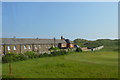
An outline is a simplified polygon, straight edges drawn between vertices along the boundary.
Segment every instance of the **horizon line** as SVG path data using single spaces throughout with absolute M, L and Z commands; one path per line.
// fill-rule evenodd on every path
M 45 38 L 35 37 L 37 38 L 33 37 L 0 37 L 1 38 L 17 38 L 15 39 L 19 38 L 17 39 L 21 38 L 24 39 L 22 38 L 27 39 L 53 39 L 56 37 L 50 38 Z M 73 40 L 78 39 L 82 39 L 94 41 L 100 39 L 110 39 L 111 40 L 120 39 L 120 38 L 100 38 L 92 39 L 80 38 L 76 38 L 72 39 Z M 55 38 L 57 39 L 61 39 L 62 38 Z M 66 39 L 70 39 L 71 40 L 70 38 L 64 38 Z

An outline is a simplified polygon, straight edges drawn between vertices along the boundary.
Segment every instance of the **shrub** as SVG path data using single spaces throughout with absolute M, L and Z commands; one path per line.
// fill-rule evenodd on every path
M 45 53 L 40 56 L 42 57 L 46 57 L 50 54 Z
M 53 47 L 49 48 L 50 52 L 51 51 L 61 50 L 57 47 L 51 46 Z
M 62 55 L 64 55 L 68 53 L 69 52 L 63 51 L 58 52 Z
M 50 55 L 50 57 L 54 55 L 50 54 L 48 54 L 49 57 Z
M 51 52 L 52 55 L 55 56 L 57 55 L 56 52 Z
M 43 53 L 45 54 L 37 54 L 34 52 L 26 52 L 23 54 L 7 53 L 9 54 L 7 54 L 2 56 L 2 63 L 6 63 L 10 62 L 21 61 L 34 58 L 37 58 L 51 56 L 56 56 L 68 54 L 68 52 L 64 51 L 53 51 L 55 52 L 51 52 L 51 54 Z
M 36 57 L 35 52 L 30 51 L 29 53 L 28 51 L 23 54 L 27 56 L 29 56 L 27 57 L 31 59 Z
M 2 63 L 6 63 L 11 62 L 20 61 L 28 59 L 27 56 L 26 56 L 23 54 L 17 54 L 13 53 L 9 53 L 7 54 L 2 56 Z
M 82 52 L 82 49 L 80 48 L 76 48 L 76 52 Z
M 54 56 L 55 56 L 67 54 L 67 52 L 65 51 L 55 51 L 50 53 Z
M 34 56 L 34 58 L 39 58 L 39 56 L 40 54 L 35 53 Z
M 2 63 L 6 63 L 16 61 L 16 54 L 14 53 L 9 53 L 7 54 L 2 56 Z
M 2 57 L 2 63 L 5 63 L 12 62 L 12 59 L 9 57 L 11 56 L 5 55 L 3 56 Z
M 18 54 L 16 58 L 20 61 L 25 60 L 27 60 L 29 58 L 23 54 Z

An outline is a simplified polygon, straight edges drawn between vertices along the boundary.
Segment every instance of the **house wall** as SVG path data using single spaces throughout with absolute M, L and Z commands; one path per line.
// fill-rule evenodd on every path
M 20 45 L 3 45 L 2 48 L 2 53 L 6 53 L 4 54 L 9 53 L 18 53 L 16 54 L 20 53 Z M 9 46 L 9 50 L 8 48 Z
M 74 48 L 74 44 L 70 44 L 70 48 Z
M 22 45 L 19 44 L 17 45 L 2 45 L 0 50 L 0 54 L 2 54 L 6 53 L 4 54 L 9 53 L 15 53 L 19 54 L 20 53 L 24 53 L 28 51 L 34 51 L 39 53 L 43 53 L 47 52 L 45 53 L 49 52 L 49 48 L 53 46 L 55 44 L 33 44 L 35 45 L 29 44 L 25 44 L 27 45 L 21 44 Z M 58 46 L 58 44 L 57 44 L 54 46 Z
M 19 47 L 20 53 L 24 53 L 28 51 L 33 51 L 33 49 L 32 45 L 26 44 L 28 45 L 20 45 L 20 49 Z
M 59 42 L 58 47 L 62 49 L 67 48 L 67 44 L 60 43 Z
M 49 51 L 49 47 L 50 49 L 53 45 L 54 46 L 58 47 L 62 49 L 69 48 L 73 48 L 74 46 L 74 45 L 70 43 L 71 44 L 61 43 L 54 43 L 50 44 L 15 44 L 17 45 L 10 44 L 12 45 L 8 44 L 10 45 L 7 44 L 1 45 L 0 50 L 0 54 L 13 53 L 18 53 L 16 54 L 23 53 L 24 53 L 28 51 L 34 51 L 40 53 L 48 53 Z
M 67 46 L 69 48 L 74 48 L 74 44 L 70 43 L 68 43 Z
M 2 45 L 0 45 L 0 54 L 4 53 L 2 51 Z

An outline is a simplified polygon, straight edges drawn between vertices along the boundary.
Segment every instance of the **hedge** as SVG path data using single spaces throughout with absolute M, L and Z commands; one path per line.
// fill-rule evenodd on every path
M 45 57 L 49 57 L 63 55 L 67 54 L 70 52 L 62 51 L 53 51 L 55 52 L 51 52 L 51 54 L 43 53 L 45 54 L 38 54 L 35 52 L 26 52 L 23 54 L 7 53 L 9 54 L 7 54 L 2 56 L 2 63 L 6 63 L 18 61 L 23 61 L 24 60 L 36 58 Z
M 82 49 L 80 48 L 76 48 L 76 52 L 82 52 Z

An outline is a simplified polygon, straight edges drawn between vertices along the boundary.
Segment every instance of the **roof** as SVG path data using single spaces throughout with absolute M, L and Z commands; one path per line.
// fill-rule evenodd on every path
M 74 42 L 68 39 L 66 39 L 64 40 L 68 43 L 72 43 Z
M 1 40 L 0 38 L 0 42 L 3 42 L 2 43 L 3 44 L 54 44 L 54 39 L 40 39 L 26 38 L 2 38 Z M 65 40 L 57 39 L 55 39 L 55 43 L 66 43 Z M 1 43 L 0 43 L 0 44 L 1 44 Z

